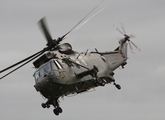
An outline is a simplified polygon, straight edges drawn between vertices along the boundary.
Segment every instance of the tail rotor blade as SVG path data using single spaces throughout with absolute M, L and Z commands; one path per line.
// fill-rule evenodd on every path
M 132 34 L 128 36 L 131 38 L 136 38 L 136 35 L 134 34 Z
M 128 42 L 130 48 L 132 53 L 134 54 L 134 52 L 132 46 L 130 42 Z
M 120 25 L 124 33 L 125 35 L 126 33 L 125 28 L 123 24 L 121 22 Z
M 119 31 L 120 33 L 123 34 L 125 37 L 123 38 L 124 39 L 124 42 L 128 42 L 130 49 L 131 49 L 131 51 L 134 54 L 134 51 L 132 46 L 133 45 L 137 50 L 140 51 L 140 48 L 130 40 L 130 38 L 136 38 L 135 34 L 128 35 L 126 33 L 124 25 L 121 23 L 120 24 L 122 31 L 114 24 L 114 27 L 116 30 Z M 120 41 L 119 41 L 119 44 L 120 44 L 121 39 L 119 39 Z M 131 44 L 133 44 L 131 45 Z M 123 32 L 122 31 L 123 31 Z
M 124 35 L 124 34 L 114 23 L 114 28 L 119 32 Z
M 121 42 L 119 41 L 123 38 L 117 38 L 118 42 Z
M 129 42 L 131 42 L 134 47 L 135 45 L 135 47 L 139 52 L 140 50 L 140 48 L 135 44 L 131 41 Z

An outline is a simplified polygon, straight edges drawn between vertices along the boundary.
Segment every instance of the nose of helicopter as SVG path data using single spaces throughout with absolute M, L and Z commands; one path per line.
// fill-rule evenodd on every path
M 37 80 L 35 85 L 34 86 L 37 91 L 41 91 L 42 90 L 46 87 L 51 85 L 52 84 L 52 80 L 48 74 L 46 74 L 41 78 L 40 78 Z

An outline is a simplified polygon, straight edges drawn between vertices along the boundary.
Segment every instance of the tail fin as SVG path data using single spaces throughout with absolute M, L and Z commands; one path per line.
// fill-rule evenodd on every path
M 123 57 L 127 58 L 127 45 L 128 45 L 126 41 L 128 40 L 125 39 L 121 39 L 119 42 L 120 46 L 119 47 L 119 51 L 123 56 Z

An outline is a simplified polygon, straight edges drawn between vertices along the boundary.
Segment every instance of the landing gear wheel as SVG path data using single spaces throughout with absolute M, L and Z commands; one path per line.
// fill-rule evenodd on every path
M 121 88 L 122 87 L 118 84 L 116 84 L 116 88 L 120 90 Z
M 47 105 L 47 108 L 50 108 L 50 105 Z
M 53 110 L 54 114 L 58 116 L 59 115 L 59 111 L 56 109 Z
M 62 107 L 59 107 L 53 110 L 53 111 L 55 115 L 60 115 L 58 114 L 63 112 L 61 108 Z
M 122 87 L 118 84 L 117 84 L 114 82 L 115 87 L 120 90 L 121 88 Z
M 59 113 L 62 113 L 63 111 L 61 107 L 57 107 L 59 108 L 55 108 L 57 109 Z
M 40 105 L 44 108 L 46 108 L 48 106 L 44 103 L 43 103 Z
M 54 106 L 54 111 L 53 109 L 54 114 L 58 116 L 59 114 L 63 112 L 62 108 L 59 106 L 59 102 L 57 98 L 55 99 L 47 99 L 49 100 L 45 103 L 43 103 L 40 105 L 44 108 L 49 108 L 51 104 L 52 105 Z
M 50 108 L 50 105 L 45 103 L 42 103 L 41 106 L 45 109 L 46 108 Z

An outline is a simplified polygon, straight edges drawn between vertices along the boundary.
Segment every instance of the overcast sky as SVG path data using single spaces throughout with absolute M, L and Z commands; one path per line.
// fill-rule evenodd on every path
M 34 71 L 32 63 L 31 63 L 20 69 L 16 72 L 0 81 L 0 120 L 52 120 L 56 119 L 61 120 L 125 120 L 165 120 L 165 55 L 164 53 L 165 49 L 164 45 L 165 41 L 165 13 L 165 0 L 105 0 L 99 7 L 96 12 L 107 6 L 108 7 L 75 32 L 69 36 L 65 41 L 71 43 L 74 50 L 81 52 L 87 49 L 93 51 L 95 47 L 100 51 L 108 51 L 113 50 L 118 46 L 118 42 L 117 38 L 123 37 L 120 33 L 113 28 L 113 24 L 124 23 L 127 34 L 135 33 L 137 39 L 130 39 L 141 48 L 141 52 L 139 52 L 134 48 L 135 54 L 132 54 L 128 48 L 129 59 L 125 69 L 117 69 L 115 72 L 115 76 L 116 82 L 120 84 L 122 88 L 121 90 L 117 90 L 114 86 L 110 84 L 103 87 L 96 88 L 95 91 L 71 97 L 64 97 L 64 100 L 60 99 L 60 104 L 63 109 L 63 113 L 58 116 L 55 116 L 52 111 L 53 107 L 49 109 L 44 109 L 40 106 L 42 102 L 46 102 L 34 88 L 34 80 L 33 76 Z M 56 38 L 65 34 L 92 9 L 102 0 L 85 0 L 81 1 L 77 0 L 7 0 L 1 0 L 0 5 L 0 13 L 1 17 L 0 22 L 0 53 L 1 57 L 0 62 L 0 70 L 38 51 L 45 47 L 46 41 L 39 28 L 37 22 L 45 15 L 52 37 Z

